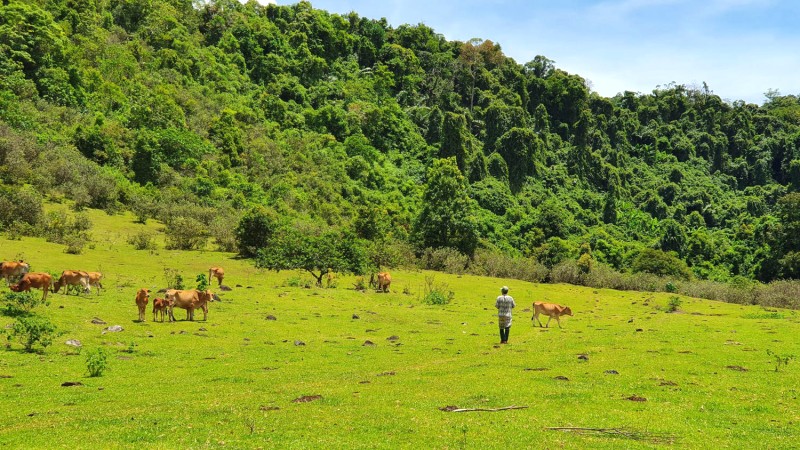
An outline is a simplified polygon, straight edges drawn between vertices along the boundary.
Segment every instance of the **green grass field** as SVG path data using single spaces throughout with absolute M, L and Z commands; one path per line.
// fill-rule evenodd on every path
M 300 272 L 264 272 L 230 254 L 212 252 L 136 251 L 125 240 L 140 228 L 129 215 L 111 217 L 91 210 L 93 244 L 80 255 L 66 255 L 64 246 L 29 237 L 17 242 L 0 237 L 0 259 L 25 258 L 35 271 L 59 272 L 67 268 L 104 272 L 106 290 L 99 296 L 50 294 L 50 304 L 34 311 L 51 319 L 65 333 L 40 353 L 25 353 L 16 341 L 0 352 L 0 448 L 696 448 L 796 448 L 800 435 L 800 360 L 791 360 L 777 371 L 774 355 L 797 355 L 800 318 L 796 312 L 683 298 L 678 312 L 665 312 L 672 295 L 590 289 L 566 285 L 534 284 L 511 280 L 394 270 L 391 294 L 354 291 L 355 277 L 341 277 L 335 289 L 292 287 L 291 279 L 312 280 Z M 231 292 L 218 292 L 223 301 L 211 303 L 208 321 L 187 322 L 183 310 L 176 311 L 177 323 L 153 322 L 149 307 L 145 323 L 138 323 L 134 296 L 138 287 L 165 288 L 164 268 L 177 269 L 189 284 L 212 265 L 224 266 Z M 500 346 L 493 302 L 503 284 L 517 301 L 509 345 Z M 547 329 L 531 326 L 531 302 L 540 300 L 570 305 L 576 314 Z M 446 306 L 430 306 L 421 302 L 427 276 L 455 292 L 455 299 Z M 88 377 L 86 354 L 99 346 L 109 351 L 108 367 L 101 377 Z M 488 409 L 522 405 L 528 408 L 497 411 L 449 412 L 440 409 L 448 406 Z M 83 342 L 82 352 L 64 344 L 70 338 Z M 124 332 L 101 333 L 109 325 L 122 325 Z M 14 322 L 15 318 L 0 316 L 0 328 Z M 63 382 L 81 382 L 78 386 L 62 387 Z M 96 316 L 108 325 L 92 324 Z

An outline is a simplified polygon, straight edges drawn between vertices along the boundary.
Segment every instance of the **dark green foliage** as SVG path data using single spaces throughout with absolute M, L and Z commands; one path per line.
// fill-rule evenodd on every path
M 316 229 L 302 230 L 295 227 L 285 227 L 275 232 L 269 240 L 266 246 L 259 250 L 256 257 L 256 266 L 273 270 L 281 270 L 298 269 L 305 270 L 312 274 L 316 280 L 318 286 L 322 286 L 322 276 L 330 270 L 339 273 L 352 273 L 358 275 L 364 274 L 368 267 L 368 260 L 364 242 L 360 240 L 350 233 L 336 230 L 321 231 Z
M 252 257 L 257 255 L 258 251 L 266 246 L 279 224 L 277 214 L 263 207 L 254 207 L 243 216 L 235 230 L 237 247 L 244 256 Z
M 41 296 L 30 292 L 6 292 L 4 296 L 5 307 L 4 308 L 3 314 L 11 317 L 29 314 L 32 309 L 42 305 L 47 306 L 49 303 L 41 299 Z
M 677 254 L 699 278 L 726 280 L 738 276 L 764 280 L 800 276 L 800 243 L 793 194 L 800 192 L 800 102 L 796 96 L 770 92 L 763 106 L 723 100 L 708 89 L 668 83 L 648 93 L 624 92 L 610 99 L 594 94 L 580 74 L 569 74 L 541 55 L 522 65 L 503 55 L 500 44 L 485 40 L 449 41 L 426 25 L 394 25 L 353 13 L 338 15 L 314 9 L 310 2 L 268 7 L 229 0 L 201 2 L 156 0 L 62 1 L 7 0 L 0 9 L 0 231 L 13 238 L 42 233 L 79 253 L 86 237 L 60 233 L 68 219 L 44 216 L 43 199 L 68 199 L 75 212 L 91 206 L 115 214 L 127 207 L 141 224 L 154 219 L 166 224 L 169 247 L 201 249 L 212 236 L 216 249 L 254 258 L 283 223 L 314 222 L 372 241 L 371 247 L 398 249 L 385 259 L 372 251 L 372 263 L 402 260 L 409 250 L 452 248 L 469 258 L 482 246 L 513 258 L 535 256 L 552 268 L 564 260 L 564 276 L 577 266 L 578 246 L 592 235 L 592 254 L 581 263 L 590 277 L 601 264 L 629 271 L 642 244 Z M 455 171 L 442 167 L 442 157 L 453 158 Z M 145 238 L 134 245 L 151 249 Z
M 437 159 L 427 175 L 428 183 L 423 196 L 423 206 L 415 225 L 415 231 L 423 247 L 453 247 L 468 255 L 473 253 L 478 243 L 478 232 L 475 214 L 477 206 L 473 200 L 469 198 L 465 179 L 461 174 L 456 164 L 456 158 Z
M 659 250 L 651 249 L 644 249 L 634 258 L 631 269 L 634 273 L 644 272 L 662 276 L 668 276 L 683 280 L 689 280 L 691 277 L 691 273 L 685 263 L 673 254 Z

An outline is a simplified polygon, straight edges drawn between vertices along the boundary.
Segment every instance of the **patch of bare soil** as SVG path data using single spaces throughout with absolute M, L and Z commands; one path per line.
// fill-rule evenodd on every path
M 264 411 L 271 411 L 280 410 L 280 408 L 276 406 L 262 406 L 264 405 L 260 406 L 259 410 Z
M 311 395 L 309 396 L 302 396 L 297 398 L 292 401 L 294 403 L 302 403 L 314 401 L 324 398 L 320 395 Z
M 545 371 L 550 370 L 549 368 L 525 368 L 524 371 Z
M 459 406 L 450 405 L 438 408 L 440 411 L 450 412 L 461 408 L 457 407 Z
M 557 376 L 553 379 L 564 381 L 569 381 L 569 379 L 565 376 Z
M 647 400 L 646 398 L 635 395 L 633 395 L 624 398 L 627 400 L 638 402 L 646 402 Z
M 729 365 L 725 367 L 730 370 L 745 372 L 749 370 L 739 365 Z
M 83 386 L 84 385 L 80 382 L 76 382 L 68 381 L 61 384 L 62 387 L 81 386 Z

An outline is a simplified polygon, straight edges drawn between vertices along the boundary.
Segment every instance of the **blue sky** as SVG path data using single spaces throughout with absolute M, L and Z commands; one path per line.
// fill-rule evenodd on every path
M 782 94 L 800 95 L 800 8 L 800 2 L 779 0 L 462 0 L 311 0 L 315 8 L 343 14 L 355 11 L 362 17 L 385 18 L 393 26 L 424 23 L 450 40 L 488 39 L 500 44 L 504 53 L 522 64 L 540 54 L 554 61 L 557 68 L 586 77 L 592 90 L 609 97 L 626 90 L 644 93 L 673 82 L 698 87 L 705 81 L 712 91 L 727 101 L 741 100 L 762 105 L 767 89 L 777 89 Z M 297 1 L 277 0 L 278 5 L 293 4 Z

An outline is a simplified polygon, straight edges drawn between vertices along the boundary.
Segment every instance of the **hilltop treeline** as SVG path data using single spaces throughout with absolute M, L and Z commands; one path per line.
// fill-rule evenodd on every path
M 669 84 L 647 93 L 624 92 L 607 99 L 591 91 L 583 77 L 565 72 L 543 55 L 521 64 L 504 55 L 500 45 L 489 40 L 449 41 L 426 25 L 390 25 L 386 21 L 316 10 L 309 2 L 277 7 L 223 0 L 199 3 L 188 0 L 5 0 L 0 11 L 0 225 L 16 234 L 36 234 L 47 219 L 41 212 L 42 201 L 68 198 L 77 208 L 94 207 L 114 213 L 130 208 L 140 220 L 157 219 L 186 236 L 171 236 L 174 246 L 202 246 L 209 235 L 220 248 L 254 257 L 284 223 L 306 233 L 334 232 L 351 239 L 380 243 L 378 263 L 392 264 L 390 256 L 412 253 L 424 260 L 464 264 L 498 255 L 551 269 L 566 261 L 585 274 L 596 268 L 723 281 L 744 277 L 763 281 L 800 277 L 800 194 L 800 104 L 796 97 L 769 92 L 763 105 L 725 101 L 704 86 Z

